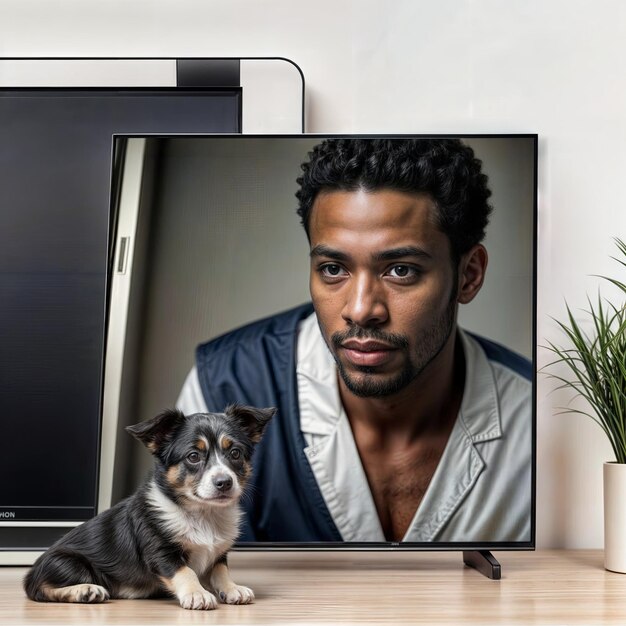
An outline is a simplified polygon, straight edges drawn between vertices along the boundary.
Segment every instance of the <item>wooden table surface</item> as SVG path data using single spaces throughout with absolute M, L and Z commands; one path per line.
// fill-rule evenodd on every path
M 353 552 L 237 552 L 229 556 L 232 575 L 236 582 L 252 587 L 257 597 L 255 604 L 244 606 L 221 605 L 215 611 L 191 611 L 180 608 L 175 600 L 115 600 L 99 605 L 48 604 L 31 602 L 24 595 L 20 582 L 27 568 L 0 567 L 0 624 L 310 624 L 327 623 L 374 624 L 626 624 L 626 576 L 604 570 L 602 551 L 494 552 L 502 566 L 502 580 L 493 581 L 462 565 L 461 553 Z

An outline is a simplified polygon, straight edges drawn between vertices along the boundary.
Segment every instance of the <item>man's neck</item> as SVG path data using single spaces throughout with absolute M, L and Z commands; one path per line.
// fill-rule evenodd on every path
M 443 349 L 437 356 L 410 384 L 395 394 L 382 397 L 359 397 L 352 393 L 346 386 L 343 379 L 339 376 L 339 389 L 341 400 L 353 430 L 357 430 L 379 440 L 381 445 L 397 443 L 409 444 L 424 436 L 435 435 L 451 430 L 461 405 L 465 375 L 465 361 L 459 333 L 453 332 Z

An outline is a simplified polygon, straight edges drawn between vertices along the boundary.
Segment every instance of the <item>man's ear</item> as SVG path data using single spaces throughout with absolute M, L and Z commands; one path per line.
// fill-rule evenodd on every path
M 485 247 L 481 244 L 477 244 L 467 253 L 462 258 L 459 265 L 459 275 L 458 294 L 457 301 L 462 304 L 466 304 L 472 301 L 481 289 L 484 280 L 488 262 L 488 255 Z
M 166 410 L 153 418 L 125 428 L 127 432 L 146 445 L 152 454 L 156 454 L 162 447 L 164 443 L 168 441 L 179 426 L 184 422 L 185 418 L 184 414 L 180 411 L 176 410 Z
M 233 404 L 226 407 L 225 412 L 226 416 L 237 422 L 243 429 L 251 440 L 255 443 L 259 442 L 268 423 L 271 418 L 276 412 L 277 408 L 266 408 L 262 409 L 238 404 Z

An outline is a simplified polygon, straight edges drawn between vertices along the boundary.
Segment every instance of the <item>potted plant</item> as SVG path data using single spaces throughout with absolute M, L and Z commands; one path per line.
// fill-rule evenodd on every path
M 568 408 L 561 411 L 583 414 L 591 418 L 605 431 L 614 452 L 617 461 L 604 463 L 604 525 L 605 569 L 626 573 L 626 282 L 610 277 L 600 276 L 620 289 L 624 297 L 617 306 L 599 295 L 596 305 L 588 298 L 590 310 L 586 312 L 592 323 L 592 332 L 585 332 L 567 304 L 568 322 L 555 320 L 568 339 L 569 347 L 560 347 L 550 342 L 547 348 L 558 357 L 545 367 L 566 364 L 570 378 L 551 372 L 549 376 L 561 382 L 560 388 L 570 388 L 585 399 L 590 406 L 589 410 Z M 620 238 L 615 240 L 621 256 L 612 258 L 626 269 L 626 245 Z

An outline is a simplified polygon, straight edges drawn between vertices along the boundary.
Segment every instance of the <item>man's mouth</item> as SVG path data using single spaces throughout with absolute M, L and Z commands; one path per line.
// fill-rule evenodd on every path
M 381 365 L 391 359 L 396 348 L 385 343 L 373 340 L 364 340 L 350 339 L 340 344 L 348 360 L 354 365 L 369 366 L 376 366 Z

